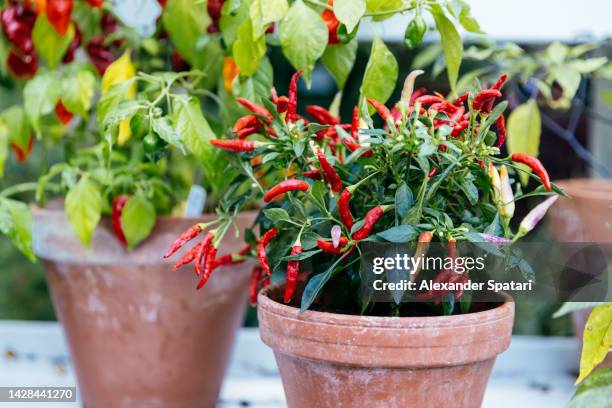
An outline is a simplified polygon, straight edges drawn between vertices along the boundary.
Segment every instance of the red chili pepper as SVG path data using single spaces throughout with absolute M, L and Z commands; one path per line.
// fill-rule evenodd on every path
M 352 236 L 353 240 L 358 241 L 365 239 L 369 237 L 377 222 L 384 213 L 384 209 L 379 205 L 369 210 L 364 219 L 364 223 L 360 229 L 354 232 Z
M 86 0 L 89 5 L 94 8 L 101 8 L 103 4 L 103 0 Z M 165 1 L 167 0 L 164 0 L 164 4 L 162 4 L 162 7 L 165 6 Z
M 19 55 L 11 50 L 8 55 L 7 64 L 8 67 L 15 77 L 20 78 L 28 78 L 33 77 L 36 73 L 38 69 L 38 60 L 35 54 L 28 55 L 28 54 Z
M 313 180 L 320 180 L 323 178 L 320 171 L 319 170 L 315 168 L 311 168 L 311 170 L 306 171 L 302 174 L 303 176 Z
M 508 75 L 504 73 L 505 74 L 500 75 L 500 76 L 496 81 L 491 87 L 491 89 L 494 89 L 501 90 L 502 86 L 504 85 L 508 78 Z
M 323 176 L 325 180 L 329 183 L 331 187 L 333 192 L 338 192 L 342 190 L 342 182 L 339 176 L 334 169 L 327 159 L 324 152 L 320 148 L 317 152 L 317 156 L 322 168 L 323 172 Z
M 433 167 L 429 172 L 427 176 L 429 177 L 427 178 L 431 178 L 433 177 L 437 174 L 438 170 L 438 168 L 437 167 Z
M 353 110 L 352 117 L 350 132 L 351 137 L 357 142 L 359 141 L 359 130 L 360 114 L 358 106 L 355 106 Z
M 249 298 L 251 306 L 256 306 L 257 302 L 257 297 L 259 286 L 260 281 L 262 277 L 262 269 L 258 264 L 252 269 L 249 290 Z
M 203 268 L 205 269 L 208 262 L 208 255 L 209 255 L 212 243 L 215 237 L 215 233 L 212 231 L 206 234 L 202 241 L 203 243 L 196 255 L 195 260 L 195 269 L 196 275 L 201 276 L 203 273 Z
M 382 103 L 372 98 L 367 98 L 368 103 L 373 106 L 378 113 L 381 118 L 385 121 L 388 121 L 389 119 L 393 119 L 392 115 L 389 109 Z
M 295 179 L 289 179 L 279 183 L 275 185 L 265 194 L 264 198 L 264 202 L 268 202 L 280 195 L 290 191 L 309 191 L 310 185 L 306 182 L 301 180 Z
M 343 137 L 343 141 L 348 150 L 352 151 L 353 152 L 361 148 L 361 145 L 354 141 L 350 139 L 345 137 L 344 139 Z M 360 155 L 363 157 L 369 157 L 373 154 L 372 150 L 366 150 Z
M 127 247 L 128 244 L 125 236 L 121 222 L 121 217 L 125 206 L 131 197 L 127 195 L 122 195 L 114 198 L 112 206 L 111 218 L 111 222 L 114 233 L 117 239 L 122 246 Z
M 344 236 L 340 238 L 338 247 L 334 247 L 333 243 L 322 239 L 317 239 L 317 246 L 324 252 L 328 254 L 337 255 L 341 252 L 344 247 L 348 244 L 349 240 Z
M 259 128 L 260 124 L 258 118 L 254 115 L 247 115 L 238 119 L 235 123 L 232 129 L 232 133 L 238 133 L 243 129 L 256 127 Z
M 260 131 L 260 127 L 248 127 L 250 128 L 245 128 L 240 130 L 237 134 L 237 138 L 240 140 L 244 140 L 245 139 L 249 136 L 256 134 Z
M 224 1 L 222 0 L 207 0 L 207 11 L 211 19 L 216 20 L 218 21 L 221 17 L 221 11 Z
M 71 17 L 73 6 L 73 0 L 47 0 L 46 5 L 46 12 L 48 20 L 60 35 L 65 35 L 71 22 Z
M 61 100 L 59 100 L 56 105 L 55 108 L 55 113 L 58 118 L 62 124 L 66 125 L 67 124 L 72 120 L 73 116 L 73 115 L 65 106 Z
M 280 114 L 284 113 L 288 111 L 289 103 L 289 99 L 285 96 L 280 96 L 276 104 L 278 113 Z
M 168 258 L 174 254 L 188 242 L 195 238 L 202 232 L 202 227 L 198 224 L 191 227 L 180 235 L 172 244 L 168 250 L 163 257 L 164 259 Z
M 415 103 L 419 103 L 421 105 L 429 105 L 437 103 L 444 102 L 444 98 L 434 95 L 423 95 L 417 98 L 416 97 Z
M 291 77 L 288 94 L 288 98 L 287 119 L 288 122 L 294 122 L 298 120 L 297 113 L 297 94 L 298 86 L 297 82 L 304 70 L 300 69 Z
M 273 118 L 272 114 L 264 107 L 248 100 L 243 98 L 236 98 L 236 101 L 242 105 L 247 109 L 257 115 L 272 120 Z
M 413 92 L 410 98 L 409 103 L 409 107 L 412 107 L 414 104 L 417 98 L 418 98 L 426 94 L 427 90 L 425 87 L 421 87 Z
M 24 150 L 19 144 L 15 143 L 11 143 L 11 147 L 15 154 L 17 161 L 21 163 L 26 161 L 29 157 L 31 153 L 33 147 L 34 139 L 33 135 L 30 135 L 28 139 L 27 145 Z
M 289 303 L 294 295 L 296 289 L 298 276 L 300 271 L 300 260 L 291 260 L 287 262 L 286 273 L 286 278 L 284 298 L 284 303 Z M 292 246 L 291 255 L 297 255 L 302 253 L 302 245 L 298 242 Z
M 2 24 L 2 27 L 7 39 L 20 50 L 23 54 L 32 54 L 34 50 L 32 39 L 32 30 L 36 18 L 36 14 L 22 5 L 17 4 L 8 7 L 0 12 L 0 20 Z
M 481 111 L 484 113 L 489 113 L 491 109 L 487 105 L 491 105 L 492 108 L 492 102 L 497 98 L 501 97 L 502 95 L 500 91 L 496 89 L 486 89 L 479 92 L 474 99 L 472 106 L 475 111 Z
M 339 118 L 338 118 L 326 109 L 320 106 L 316 105 L 306 105 L 306 110 L 310 116 L 314 118 L 317 123 L 325 125 L 329 125 L 334 126 L 340 124 Z
M 453 105 L 460 105 L 464 103 L 468 98 L 469 97 L 469 93 L 467 92 L 457 98 L 453 103 L 455 104 Z
M 354 224 L 353 216 L 352 216 L 350 208 L 350 201 L 352 197 L 352 192 L 348 188 L 343 190 L 338 201 L 338 210 L 340 218 L 343 224 L 347 227 L 350 232 Z
M 505 118 L 503 114 L 495 121 L 499 133 L 496 145 L 497 147 L 501 147 L 504 143 L 505 142 L 507 133 L 505 123 Z
M 418 242 L 415 250 L 414 259 L 420 258 L 424 258 L 428 251 L 430 243 L 433 237 L 433 233 L 430 231 L 425 231 L 420 234 L 418 238 Z M 422 265 L 420 262 L 415 267 L 410 276 L 410 280 L 413 281 L 416 279 L 421 269 Z
M 86 47 L 86 51 L 99 74 L 103 75 L 108 67 L 110 66 L 115 59 L 114 54 L 110 50 L 104 43 L 104 38 L 100 36 L 92 39 L 87 43 Z
M 469 122 L 467 121 L 463 121 L 458 124 L 454 126 L 451 132 L 451 136 L 456 137 L 460 136 L 460 135 L 463 131 L 469 127 Z
M 321 17 L 326 24 L 328 29 L 328 44 L 332 45 L 340 43 L 338 36 L 338 28 L 340 27 L 340 23 L 332 9 L 325 8 L 321 14 Z M 328 5 L 333 7 L 333 0 L 328 0 Z
M 215 147 L 225 150 L 233 152 L 249 152 L 253 151 L 258 147 L 262 144 L 253 141 L 239 140 L 234 139 L 228 140 L 212 139 L 211 142 Z
M 206 255 L 206 259 L 204 262 L 204 266 L 202 274 L 202 278 L 198 284 L 196 289 L 200 289 L 204 286 L 211 276 L 215 268 L 215 261 L 217 252 L 217 248 L 211 245 Z
M 201 241 L 188 251 L 179 261 L 174 264 L 173 269 L 174 270 L 176 270 L 183 266 L 188 264 L 194 261 L 198 253 L 204 245 L 206 243 L 203 241 Z
M 524 164 L 531 168 L 534 172 L 541 180 L 542 183 L 547 191 L 551 191 L 552 187 L 549 176 L 545 168 L 541 162 L 536 158 L 532 156 L 526 154 L 520 153 L 513 153 L 511 159 L 515 162 Z
M 278 232 L 276 228 L 272 228 L 263 234 L 258 242 L 258 246 L 257 255 L 261 267 L 265 273 L 265 276 L 269 276 L 271 273 L 266 252 L 266 247 L 270 242 L 273 239 L 277 236 Z

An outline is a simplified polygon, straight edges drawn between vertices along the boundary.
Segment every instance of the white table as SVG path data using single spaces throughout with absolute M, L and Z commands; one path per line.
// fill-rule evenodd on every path
M 485 398 L 484 408 L 540 408 L 565 406 L 573 393 L 578 352 L 576 340 L 572 338 L 515 336 L 509 350 L 498 358 Z M 75 386 L 75 376 L 69 360 L 62 331 L 58 323 L 0 321 L 0 386 Z M 244 329 L 240 330 L 219 403 L 219 407 L 285 407 L 283 391 L 272 353 L 260 340 L 257 329 Z M 81 405 L 77 403 L 54 403 L 48 406 L 55 408 L 74 408 Z M 37 406 L 29 403 L 5 404 L 0 403 L 0 408 L 9 407 L 24 408 Z

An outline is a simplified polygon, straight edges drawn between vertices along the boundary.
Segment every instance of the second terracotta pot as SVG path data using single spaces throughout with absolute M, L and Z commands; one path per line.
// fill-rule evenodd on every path
M 262 340 L 273 349 L 281 375 L 289 408 L 350 407 L 402 407 L 437 408 L 447 406 L 457 408 L 474 408 L 480 406 L 496 356 L 508 348 L 510 344 L 515 305 L 509 297 L 500 298 L 500 303 L 489 310 L 459 316 L 402 318 L 355 316 L 308 311 L 300 315 L 299 310 L 281 303 L 283 287 L 272 286 L 259 293 L 258 312 Z
M 127 252 L 120 247 L 112 233 L 108 220 L 104 220 L 94 234 L 91 249 L 85 249 L 74 235 L 63 211 L 34 209 L 34 244 L 37 255 L 42 258 L 56 313 L 64 329 L 78 382 L 78 389 L 85 406 L 89 408 L 128 407 L 214 407 L 217 401 L 235 333 L 242 322 L 245 309 L 249 275 L 252 265 L 248 262 L 235 266 L 218 269 L 203 290 L 196 291 L 197 278 L 189 267 L 172 273 L 170 263 L 162 262 L 161 256 L 177 235 L 200 219 L 161 217 L 150 237 L 133 252 Z M 236 252 L 242 243 L 229 237 L 220 249 L 220 253 Z M 241 215 L 238 220 L 241 229 L 251 225 L 255 213 Z

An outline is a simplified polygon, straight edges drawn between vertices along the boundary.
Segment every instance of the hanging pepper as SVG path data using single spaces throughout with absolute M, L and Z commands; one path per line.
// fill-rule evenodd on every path
M 323 173 L 324 178 L 330 185 L 333 192 L 338 192 L 342 190 L 342 182 L 339 176 L 334 169 L 327 159 L 324 152 L 320 148 L 317 152 L 317 156 L 321 166 Z
M 291 123 L 298 121 L 297 112 L 297 103 L 298 79 L 302 74 L 304 70 L 300 69 L 291 77 L 288 94 L 287 121 Z
M 202 278 L 195 289 L 199 290 L 204 286 L 211 276 L 215 268 L 215 261 L 217 252 L 217 248 L 212 245 L 211 244 L 206 256 L 204 263 L 204 267 L 202 273 Z
M 59 100 L 56 105 L 54 110 L 56 115 L 62 124 L 65 125 L 69 123 L 72 119 L 73 118 L 73 114 L 67 109 L 61 100 Z
M 358 241 L 368 238 L 373 230 L 377 222 L 381 217 L 385 211 L 388 207 L 377 205 L 369 211 L 364 218 L 364 222 L 361 228 L 354 232 L 352 235 L 353 240 Z
M 353 191 L 348 187 L 342 192 L 338 201 L 338 210 L 340 218 L 342 222 L 350 232 L 354 224 L 353 216 L 352 216 L 350 208 L 350 199 L 351 201 Z
M 279 183 L 275 185 L 265 194 L 264 198 L 264 202 L 268 202 L 280 195 L 290 191 L 309 191 L 310 185 L 306 182 L 301 180 L 295 179 L 289 179 Z
M 298 276 L 300 271 L 300 260 L 291 260 L 287 262 L 286 273 L 286 280 L 284 298 L 284 303 L 289 303 L 294 295 L 296 289 Z M 291 255 L 298 255 L 302 253 L 302 246 L 299 240 L 292 246 Z
M 254 115 L 247 115 L 238 119 L 235 123 L 232 129 L 232 133 L 237 133 L 241 130 L 245 129 L 246 128 L 258 127 L 260 126 L 258 118 Z
M 262 106 L 243 98 L 236 98 L 236 101 L 255 114 L 259 116 L 264 117 L 270 120 L 274 119 L 272 115 L 268 110 Z
M 188 242 L 192 240 L 196 237 L 202 232 L 202 228 L 200 224 L 196 224 L 191 227 L 180 235 L 171 245 L 167 252 L 163 256 L 164 259 L 168 258 L 174 254 L 180 249 Z
M 173 270 L 176 270 L 183 266 L 188 264 L 194 261 L 198 253 L 204 245 L 206 243 L 203 241 L 201 241 L 192 248 L 177 262 L 173 265 Z
M 514 153 L 511 157 L 513 162 L 521 163 L 526 165 L 532 169 L 536 175 L 540 178 L 542 183 L 547 191 L 551 191 L 552 187 L 549 176 L 545 168 L 541 162 L 536 158 L 532 156 L 526 154 L 520 153 Z
M 368 103 L 373 107 L 375 108 L 381 118 L 386 122 L 393 119 L 392 115 L 389 109 L 382 103 L 372 98 L 367 98 Z
M 131 197 L 127 195 L 120 195 L 122 196 L 115 197 L 112 204 L 111 221 L 112 227 L 115 235 L 117 239 L 122 246 L 127 247 L 127 241 L 123 229 L 121 222 L 121 217 L 125 206 Z
M 317 239 L 317 246 L 324 252 L 328 254 L 337 255 L 341 252 L 344 247 L 348 244 L 349 240 L 345 237 L 341 236 L 337 247 L 333 246 L 333 242 L 326 241 L 322 239 Z
M 497 98 L 501 97 L 502 95 L 500 91 L 496 89 L 486 89 L 479 92 L 474 99 L 472 106 L 475 111 L 480 111 L 483 113 L 490 113 L 491 109 L 488 105 L 490 104 L 492 108 L 492 102 Z
M 498 138 L 496 143 L 496 147 L 502 147 L 506 139 L 507 133 L 506 127 L 505 124 L 505 118 L 503 114 L 499 116 L 499 117 L 495 122 L 496 125 L 499 133 Z
M 278 232 L 276 228 L 272 228 L 263 234 L 258 242 L 257 252 L 257 256 L 261 267 L 266 276 L 269 276 L 271 273 L 266 252 L 266 247 L 270 242 L 273 239 L 277 236 Z
M 324 125 L 329 125 L 334 126 L 339 124 L 340 122 L 338 118 L 326 109 L 320 106 L 316 105 L 306 105 L 306 110 L 311 117 L 314 118 L 317 123 Z
M 71 22 L 71 17 L 73 6 L 73 0 L 47 0 L 46 9 L 46 14 L 50 23 L 61 36 L 65 35 Z
M 31 153 L 33 147 L 34 139 L 33 135 L 30 135 L 27 144 L 24 149 L 23 147 L 16 143 L 11 143 L 11 147 L 15 154 L 17 161 L 21 163 L 26 161 L 29 157 Z
M 257 302 L 257 297 L 259 286 L 260 281 L 262 277 L 262 269 L 258 264 L 252 268 L 249 290 L 249 298 L 251 306 L 256 306 Z
M 210 230 L 205 236 L 202 241 L 203 243 L 196 255 L 195 260 L 195 271 L 197 276 L 202 276 L 208 262 L 208 255 L 209 255 L 212 243 L 215 237 L 215 232 Z
M 255 150 L 255 149 L 264 145 L 260 142 L 255 141 L 237 140 L 233 139 L 229 140 L 213 139 L 210 142 L 216 147 L 225 150 L 233 152 L 251 152 Z
M 327 26 L 328 30 L 328 44 L 332 45 L 340 43 L 338 36 L 338 30 L 340 26 L 340 23 L 333 10 L 333 4 L 333 0 L 328 0 L 327 4 L 332 8 L 325 8 L 321 14 L 321 17 Z

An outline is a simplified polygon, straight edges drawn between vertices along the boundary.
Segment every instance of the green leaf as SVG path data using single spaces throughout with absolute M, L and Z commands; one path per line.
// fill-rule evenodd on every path
M 233 44 L 236 39 L 237 30 L 245 20 L 249 17 L 250 11 L 251 0 L 228 0 L 223 5 L 221 12 L 221 18 L 219 23 L 223 39 L 226 45 L 229 47 Z
M 366 0 L 367 10 L 366 8 L 368 14 L 373 15 L 373 20 L 383 20 L 390 17 L 395 14 L 401 9 L 403 8 L 403 0 Z
M 273 85 L 273 68 L 268 58 L 264 57 L 257 71 L 253 76 L 247 77 L 239 77 L 238 81 L 234 81 L 232 92 L 235 96 L 240 96 L 253 101 L 258 102 L 269 97 L 270 91 Z
M 265 36 L 263 35 L 254 40 L 251 33 L 253 28 L 251 19 L 246 19 L 238 29 L 237 38 L 232 47 L 233 58 L 240 69 L 240 73 L 246 76 L 250 76 L 256 73 L 266 52 L 266 45 Z
M 395 208 L 396 214 L 399 219 L 403 219 L 412 207 L 414 203 L 414 197 L 412 192 L 406 183 L 402 183 L 397 190 L 395 196 Z
M 565 302 L 553 315 L 554 318 L 557 318 L 566 315 L 575 311 L 587 309 L 603 304 L 603 302 Z
M 300 312 L 301 313 L 309 309 L 313 302 L 314 302 L 325 285 L 333 275 L 333 273 L 338 264 L 347 257 L 348 253 L 346 253 L 340 257 L 324 272 L 316 275 L 311 278 L 306 285 L 302 294 Z
M 61 91 L 61 87 L 56 78 L 52 73 L 42 73 L 36 76 L 25 85 L 23 93 L 24 97 L 24 105 L 26 113 L 35 132 L 40 138 L 41 134 L 40 121 L 41 117 L 54 111 L 55 106 L 59 99 Z
M 253 31 L 252 38 L 256 39 L 264 35 L 269 24 L 280 20 L 285 16 L 289 8 L 287 0 L 254 0 L 251 4 L 249 13 L 252 21 L 252 29 Z
M 183 154 L 186 154 L 186 149 L 184 144 L 182 143 L 181 136 L 171 124 L 169 118 L 165 117 L 154 118 L 152 121 L 152 128 L 155 133 L 163 140 L 169 144 L 173 146 L 178 148 Z
M 62 84 L 62 91 L 61 98 L 62 102 L 69 111 L 77 114 L 83 117 L 87 116 L 92 104 L 96 84 L 96 80 L 94 74 L 84 68 L 76 72 L 72 72 L 63 79 Z
M 10 137 L 8 131 L 8 129 L 1 116 L 0 117 L 0 179 L 4 174 L 4 169 L 6 160 L 8 156 L 8 153 L 10 141 Z
M 482 32 L 478 22 L 474 18 L 471 13 L 471 8 L 465 1 L 461 0 L 457 0 L 461 7 L 461 10 L 458 16 L 458 20 L 461 25 L 468 31 L 475 33 L 480 33 Z
M 66 52 L 75 35 L 75 29 L 73 24 L 69 25 L 68 29 L 64 35 L 60 35 L 51 24 L 47 18 L 46 14 L 41 13 L 37 18 L 32 31 L 32 41 L 37 52 L 46 63 L 50 69 L 56 68 Z
M 405 45 L 410 49 L 413 49 L 419 46 L 422 41 L 427 30 L 427 26 L 425 21 L 421 13 L 420 9 L 417 9 L 415 16 L 408 25 L 405 33 L 404 40 Z
M 539 149 L 541 132 L 541 118 L 539 109 L 536 101 L 532 99 L 527 102 L 519 106 L 511 112 L 508 118 L 507 129 L 508 136 L 507 141 L 507 147 L 510 154 L 517 153 L 524 153 L 537 157 L 539 153 Z M 530 169 L 527 166 L 521 165 L 525 172 L 520 172 L 521 181 L 524 185 L 528 183 Z
M 322 57 L 322 62 L 335 80 L 339 89 L 343 89 L 352 70 L 356 59 L 358 44 L 357 39 L 345 44 L 329 45 L 326 49 Z
M 607 408 L 612 406 L 612 386 L 608 385 L 591 389 L 573 398 L 567 408 Z
M 33 263 L 36 259 L 32 249 L 32 217 L 29 209 L 27 205 L 21 202 L 4 198 L 0 198 L 0 232 L 7 236 L 18 249 Z
M 373 98 L 382 103 L 386 102 L 393 92 L 398 76 L 398 64 L 395 58 L 380 38 L 374 37 L 371 51 L 368 63 L 366 67 L 361 87 L 361 99 L 369 98 Z
M 602 367 L 592 372 L 580 385 L 576 391 L 574 398 L 581 394 L 597 388 L 606 387 L 609 389 L 612 387 L 612 367 Z M 612 392 L 609 396 L 610 403 L 612 403 Z
M 462 190 L 468 199 L 471 205 L 477 205 L 479 196 L 478 190 L 474 183 L 471 179 L 465 177 L 460 180 L 460 186 Z
M 431 10 L 437 28 L 441 36 L 441 41 L 445 57 L 449 82 L 452 90 L 455 91 L 462 59 L 463 51 L 463 45 L 462 40 L 454 24 L 446 15 L 443 10 L 438 4 L 433 4 Z
M 340 22 L 346 26 L 348 32 L 352 32 L 357 25 L 358 25 L 366 10 L 366 0 L 334 0 L 333 9 L 335 15 Z
M 596 306 L 591 313 L 588 319 L 584 330 L 583 343 L 580 365 L 580 375 L 576 382 L 577 384 L 583 381 L 595 367 L 602 362 L 612 347 L 612 303 L 608 303 L 602 305 Z
M 326 24 L 314 10 L 304 4 L 303 0 L 296 0 L 291 7 L 288 13 L 280 24 L 279 35 L 282 48 L 284 54 L 292 65 L 296 70 L 303 69 L 306 82 L 310 84 L 312 70 L 317 59 L 323 55 L 328 41 L 328 32 Z
M 420 233 L 412 226 L 408 225 L 401 225 L 399 226 L 393 227 L 377 234 L 377 236 L 384 239 L 389 242 L 396 243 L 406 243 L 411 242 L 417 239 Z
M 148 237 L 156 222 L 156 212 L 152 203 L 141 194 L 137 194 L 129 199 L 126 204 L 121 215 L 121 225 L 128 244 L 128 248 L 133 249 L 141 242 Z
M 206 11 L 206 7 L 198 0 L 169 0 L 162 14 L 162 20 L 164 28 L 181 56 L 192 65 L 199 65 L 201 60 L 206 58 L 198 49 L 197 45 L 200 37 L 204 35 L 210 20 Z
M 65 210 L 74 231 L 85 247 L 89 247 L 93 233 L 97 226 L 100 220 L 103 205 L 101 192 L 96 184 L 90 180 L 88 176 L 83 176 L 78 183 L 73 186 L 67 193 L 65 203 Z
M 267 209 L 263 210 L 264 215 L 275 225 L 280 222 L 287 221 L 291 221 L 291 218 L 287 212 L 287 211 L 281 208 L 270 208 L 272 209 Z
M 23 148 L 24 148 L 28 145 L 30 136 L 32 132 L 32 130 L 24 109 L 19 105 L 15 105 L 2 112 L 0 115 L 0 120 L 3 124 L 5 129 L 7 141 L 9 143 L 14 143 Z

